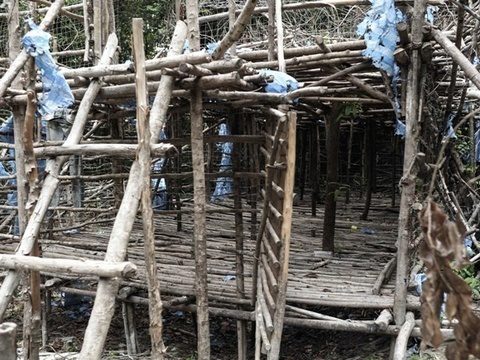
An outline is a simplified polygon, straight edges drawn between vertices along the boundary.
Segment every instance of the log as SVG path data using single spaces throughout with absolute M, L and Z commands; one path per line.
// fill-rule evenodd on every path
M 134 263 L 128 262 L 110 263 L 102 261 L 90 260 L 78 260 L 50 258 L 28 257 L 17 255 L 8 255 L 0 254 L 0 267 L 13 270 L 27 270 L 52 273 L 57 274 L 71 274 L 104 277 L 108 278 L 117 277 L 128 278 L 135 277 L 137 272 L 137 268 Z
M 7 322 L 0 324 L 0 351 L 3 360 L 17 360 L 16 341 L 16 334 L 17 324 L 10 322 Z
M 396 340 L 394 353 L 393 360 L 406 360 L 406 356 L 407 344 L 410 337 L 413 329 L 415 326 L 415 319 L 413 313 L 409 312 L 406 315 L 405 321 L 401 328 L 399 332 Z
M 38 147 L 34 149 L 35 158 L 40 158 L 73 155 L 101 155 L 127 157 L 134 157 L 138 149 L 138 145 L 132 144 L 107 144 L 98 143 L 94 144 L 84 144 L 65 146 L 56 146 Z M 175 146 L 168 144 L 162 143 L 160 144 L 152 144 L 150 148 L 151 154 L 156 157 L 162 157 L 175 150 Z
M 250 20 L 258 0 L 247 0 L 244 5 L 238 17 L 235 22 L 234 26 L 231 28 L 220 42 L 217 47 L 213 52 L 212 57 L 214 60 L 218 60 L 222 58 L 227 50 L 241 37 Z
M 378 319 L 375 319 L 374 323 L 378 328 L 380 330 L 386 330 L 393 319 L 393 315 L 392 314 L 389 310 L 385 309 L 384 309 L 377 318 Z
M 3 98 L 7 89 L 16 77 L 20 71 L 26 63 L 29 57 L 29 56 L 24 48 L 20 53 L 15 59 L 0 80 L 0 98 Z M 40 29 L 44 31 L 51 25 L 59 13 L 64 4 L 64 0 L 56 0 L 51 6 L 39 26 Z
M 444 33 L 437 29 L 431 28 L 431 33 L 436 42 L 442 46 L 442 47 L 452 58 L 464 72 L 465 76 L 480 90 L 480 74 L 475 67 L 461 51 L 448 38 Z

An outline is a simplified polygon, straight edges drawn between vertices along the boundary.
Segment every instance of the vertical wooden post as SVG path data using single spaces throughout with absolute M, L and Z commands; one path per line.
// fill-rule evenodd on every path
M 229 29 L 232 29 L 235 23 L 236 19 L 236 5 L 235 0 L 228 0 L 229 18 Z M 236 43 L 233 43 L 230 49 L 230 52 L 232 56 L 236 56 Z
M 15 323 L 8 322 L 0 324 L 0 353 L 3 360 L 17 360 L 16 343 L 16 330 L 17 326 Z
M 232 154 L 232 158 L 234 174 L 233 181 L 234 202 L 235 216 L 235 228 L 236 250 L 236 283 L 237 297 L 243 299 L 245 298 L 244 270 L 244 233 L 241 191 L 241 179 L 235 175 L 235 172 L 240 171 L 241 157 L 241 144 L 235 142 Z M 247 360 L 247 322 L 240 320 L 237 323 L 238 360 Z M 232 135 L 239 135 L 240 116 L 236 116 L 231 123 Z M 243 307 L 239 306 L 240 310 Z
M 276 309 L 273 321 L 274 330 L 271 340 L 271 349 L 267 356 L 267 360 L 276 360 L 279 358 L 286 299 L 289 264 L 290 241 L 293 209 L 293 199 L 295 174 L 296 130 L 296 112 L 288 112 L 288 145 L 286 161 L 287 161 L 287 170 L 285 176 L 283 208 L 282 213 L 283 220 L 282 224 L 280 237 L 283 245 L 280 255 L 281 272 L 278 275 L 278 292 L 276 300 Z
M 300 158 L 300 200 L 303 200 L 304 196 L 305 189 L 306 175 L 307 153 L 307 147 L 308 143 L 307 138 L 307 133 L 306 129 L 302 129 L 301 133 L 300 152 L 301 153 Z
M 267 27 L 268 33 L 268 61 L 274 61 L 275 59 L 275 0 L 267 0 L 268 12 L 268 29 Z
M 155 254 L 155 242 L 152 203 L 150 170 L 151 166 L 150 141 L 150 131 L 148 115 L 148 96 L 145 63 L 145 55 L 143 35 L 143 20 L 135 17 L 132 21 L 133 39 L 133 45 L 136 73 L 135 82 L 136 86 L 137 108 L 137 129 L 139 140 L 139 146 L 138 159 L 141 171 L 142 191 L 141 199 L 145 257 L 149 295 L 150 336 L 152 349 L 151 358 L 155 360 L 161 360 L 165 351 L 162 335 L 162 304 L 160 296 L 160 287 L 157 272 L 157 266 Z
M 353 118 L 350 123 L 349 132 L 348 148 L 347 161 L 346 181 L 347 185 L 347 189 L 345 197 L 345 203 L 348 204 L 350 203 L 351 185 L 352 185 L 351 176 L 352 155 L 353 137 L 354 133 L 353 120 Z
M 316 217 L 317 213 L 317 202 L 319 195 L 319 160 L 319 127 L 316 123 L 311 126 L 310 141 L 310 147 L 311 145 L 310 154 L 310 175 L 312 191 L 311 198 L 311 212 L 313 217 Z
M 203 108 L 202 97 L 202 93 L 198 86 L 194 86 L 191 92 L 190 114 L 191 120 L 191 142 L 194 196 L 194 236 L 195 258 L 195 285 L 197 312 L 197 351 L 199 360 L 210 360 L 210 336 L 209 327 L 207 269 L 206 213 L 204 154 L 203 131 L 203 121 L 202 114 Z M 186 0 L 187 15 L 188 35 L 189 44 L 194 52 L 200 49 L 199 11 L 197 0 Z
M 396 135 L 393 135 L 393 139 L 392 160 L 392 194 L 391 207 L 394 208 L 396 203 L 396 198 L 397 184 L 396 180 L 397 166 L 397 155 L 398 139 Z
M 338 185 L 338 160 L 339 142 L 340 128 L 339 105 L 334 104 L 326 116 L 326 143 L 327 165 L 325 205 L 322 247 L 324 251 L 334 252 L 335 225 L 336 217 L 336 201 Z
M 397 246 L 397 260 L 396 277 L 394 301 L 394 317 L 396 325 L 402 325 L 405 321 L 409 263 L 408 250 L 409 241 L 411 236 L 411 230 L 408 225 L 411 218 L 410 210 L 414 200 L 415 194 L 415 174 L 411 173 L 412 165 L 417 153 L 419 132 L 420 132 L 418 120 L 419 110 L 418 104 L 419 94 L 419 83 L 421 64 L 420 50 L 423 36 L 422 31 L 426 2 L 425 0 L 415 0 L 412 21 L 412 48 L 411 61 L 409 65 L 406 99 L 406 127 L 403 170 L 403 174 L 401 184 L 401 192 Z
M 278 70 L 282 72 L 286 72 L 286 67 L 284 55 L 284 36 L 282 16 L 282 0 L 275 0 L 275 18 L 277 34 L 277 52 L 278 66 Z
M 366 165 L 366 193 L 364 209 L 360 219 L 367 220 L 369 211 L 371 204 L 372 193 L 374 189 L 375 165 L 376 158 L 375 149 L 375 120 L 368 120 L 366 124 Z
M 124 322 L 125 336 L 126 340 L 127 354 L 131 356 L 131 355 L 135 355 L 139 354 L 137 333 L 136 329 L 135 322 L 134 304 L 122 301 L 122 315 Z

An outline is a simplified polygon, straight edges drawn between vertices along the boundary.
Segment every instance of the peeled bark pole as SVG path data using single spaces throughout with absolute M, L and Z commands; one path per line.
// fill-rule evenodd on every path
M 257 3 L 257 0 L 247 0 L 233 27 L 229 29 L 228 33 L 225 36 L 220 42 L 215 50 L 212 55 L 213 60 L 217 60 L 223 58 L 226 51 L 238 40 L 239 40 L 248 24 L 254 11 L 255 7 Z
M 17 326 L 15 323 L 8 322 L 0 324 L 0 352 L 2 360 L 17 360 L 16 343 L 16 330 Z
M 103 261 L 89 260 L 85 261 L 68 259 L 44 258 L 36 257 L 28 257 L 16 255 L 2 255 L 0 257 L 0 268 L 14 269 L 19 270 L 28 270 L 68 275 L 68 274 L 85 275 L 104 277 L 131 277 L 136 276 L 137 268 L 134 264 L 129 262 L 113 263 L 107 263 Z
M 141 197 L 145 258 L 149 298 L 150 335 L 152 351 L 151 352 L 151 358 L 155 360 L 160 360 L 164 358 L 165 348 L 162 336 L 162 304 L 160 296 L 160 286 L 157 274 L 157 266 L 155 254 L 155 242 L 151 190 L 151 184 L 150 171 L 151 165 L 150 142 L 151 137 L 148 114 L 148 95 L 146 83 L 145 62 L 145 55 L 143 35 L 143 20 L 137 18 L 132 20 L 133 34 L 133 46 L 136 69 L 137 109 L 137 125 L 139 141 L 139 145 L 138 160 L 140 165 L 142 184 L 141 182 L 142 193 Z
M 30 218 L 17 251 L 17 255 L 30 255 L 40 230 L 41 224 L 48 209 L 48 207 L 60 181 L 58 178 L 62 166 L 67 159 L 66 157 L 62 157 L 47 162 L 47 170 L 48 174 L 44 181 L 43 186 L 34 210 Z M 89 111 L 101 87 L 100 81 L 97 80 L 92 82 L 89 86 L 85 95 L 81 102 L 73 125 L 69 135 L 64 144 L 68 146 L 78 144 L 81 140 Z M 5 278 L 0 289 L 0 320 L 4 316 L 6 309 L 19 282 L 19 274 L 14 271 L 10 271 Z M 101 60 L 105 64 L 110 62 L 117 48 L 118 40 L 115 34 L 111 34 Z
M 414 327 L 415 327 L 415 319 L 413 313 L 409 312 L 406 315 L 405 323 L 402 326 L 400 330 L 396 340 L 394 353 L 393 360 L 405 360 L 406 358 L 407 343 Z
M 0 80 L 0 99 L 4 96 L 7 89 L 19 73 L 26 63 L 29 57 L 29 56 L 24 48 L 22 51 L 11 64 L 8 69 Z M 55 19 L 59 13 L 61 9 L 64 4 L 64 0 L 56 0 L 50 7 L 44 18 L 39 26 L 40 29 L 45 31 L 51 24 Z
M 461 68 L 463 70 L 466 77 L 471 80 L 474 85 L 480 90 L 480 74 L 477 70 L 475 66 L 471 63 L 455 45 L 455 44 L 450 41 L 445 34 L 443 34 L 440 30 L 432 28 L 431 33 L 433 37 L 440 46 L 444 49 Z
M 155 143 L 158 142 L 160 133 L 166 121 L 167 112 L 169 106 L 175 78 L 167 75 L 162 75 L 153 104 L 151 109 L 150 116 L 151 143 Z M 169 51 L 167 55 L 167 58 L 172 56 L 181 54 L 187 35 L 187 25 L 182 21 L 177 21 L 176 27 L 172 38 Z

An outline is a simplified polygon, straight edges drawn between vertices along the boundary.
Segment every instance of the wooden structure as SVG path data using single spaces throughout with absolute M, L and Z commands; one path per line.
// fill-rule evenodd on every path
M 30 272 L 26 279 L 31 296 L 25 313 L 24 354 L 35 359 L 40 343 L 40 289 L 96 296 L 80 358 L 100 359 L 117 300 L 123 302 L 129 351 L 136 352 L 130 303 L 150 305 L 152 358 L 162 358 L 165 349 L 161 335 L 161 308 L 186 310 L 197 313 L 198 359 L 210 359 L 209 316 L 224 316 L 237 319 L 238 359 L 247 359 L 247 321 L 255 321 L 255 358 L 279 359 L 283 324 L 334 330 L 380 333 L 397 336 L 395 359 L 403 356 L 407 337 L 421 333 L 408 309 L 419 309 L 418 298 L 408 293 L 408 285 L 418 268 L 410 262 L 415 242 L 412 224 L 417 177 L 436 160 L 437 151 L 425 145 L 440 134 L 435 106 L 447 99 L 449 113 L 456 109 L 458 119 L 463 115 L 467 81 L 478 87 L 479 72 L 460 51 L 462 36 L 475 50 L 479 18 L 460 4 L 455 47 L 450 30 L 442 31 L 424 23 L 425 1 L 402 1 L 403 10 L 413 9 L 412 23 L 398 23 L 400 43 L 395 53 L 402 70 L 400 101 L 407 125 L 403 149 L 393 135 L 394 113 L 390 80 L 363 55 L 365 41 L 345 39 L 329 43 L 322 37 L 315 38 L 315 45 L 290 47 L 281 11 L 318 9 L 327 6 L 365 6 L 364 0 L 291 3 L 270 0 L 266 6 L 247 0 L 239 10 L 231 0 L 227 12 L 201 17 L 196 0 L 186 1 L 186 16 L 179 13 L 167 55 L 146 59 L 141 20 L 133 20 L 133 63 L 119 63 L 113 1 L 88 1 L 66 7 L 62 0 L 56 0 L 52 5 L 28 10 L 45 15 L 39 27 L 46 30 L 58 16 L 85 23 L 84 49 L 53 52 L 60 58 L 76 56 L 87 62 L 81 66 L 60 68 L 76 99 L 74 120 L 65 141 L 44 141 L 34 132 L 36 98 L 43 89 L 36 81 L 28 54 L 12 44 L 20 38 L 15 20 L 10 23 L 10 60 L 2 59 L 7 66 L 0 80 L 2 103 L 11 108 L 15 119 L 15 144 L 1 143 L 3 149 L 15 148 L 16 173 L 1 177 L 7 187 L 0 189 L 5 196 L 16 187 L 18 203 L 1 205 L 0 267 L 8 269 L 0 289 L 0 319 L 4 314 L 20 281 L 20 269 Z M 376 319 L 347 321 L 313 311 L 308 306 L 384 309 Z M 211 54 L 201 50 L 201 25 L 229 17 L 229 29 Z M 303 86 L 286 94 L 258 91 L 273 80 L 262 68 L 276 69 L 294 76 Z M 268 40 L 244 43 L 242 36 L 254 15 L 268 13 Z M 460 203 L 448 189 L 453 183 L 442 181 L 437 192 L 452 212 L 467 218 Z M 81 274 L 90 289 L 78 289 L 73 285 L 41 283 L 39 273 L 68 281 Z M 215 143 L 231 143 L 234 149 L 229 169 L 220 168 Z M 210 200 L 214 187 L 225 181 L 232 182 L 232 192 L 220 204 Z M 166 208 L 153 211 L 150 199 L 157 196 L 160 180 L 167 184 Z M 47 159 L 47 172 L 42 180 L 30 167 L 40 159 Z M 444 71 L 450 65 L 450 81 L 438 81 L 433 76 Z M 223 122 L 233 130 L 231 135 L 216 135 L 216 130 Z M 59 203 L 51 202 L 57 191 L 68 186 L 74 194 L 61 193 Z M 15 80 L 24 68 L 29 80 L 24 87 Z M 165 159 L 161 171 L 151 171 L 150 162 Z M 20 19 L 16 0 L 11 2 L 11 19 Z M 397 185 L 401 179 L 399 222 L 396 205 Z M 379 200 L 373 194 L 376 190 L 392 198 Z M 192 52 L 181 53 L 187 38 Z M 18 217 L 19 234 L 10 230 Z M 136 219 L 141 202 L 142 227 Z M 447 6 L 442 0 L 429 1 L 432 5 Z M 427 91 L 437 94 L 438 99 L 427 98 Z M 453 336 L 452 329 L 444 329 L 445 336 Z M 66 175 L 66 161 L 70 163 L 70 175 Z M 12 160 L 4 150 L 2 160 Z

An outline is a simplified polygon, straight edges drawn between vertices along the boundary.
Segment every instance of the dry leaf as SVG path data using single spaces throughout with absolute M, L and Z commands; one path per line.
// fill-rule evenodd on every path
M 465 258 L 465 250 L 463 241 L 466 230 L 464 225 L 458 218 L 456 222 L 449 221 L 447 216 L 436 203 L 429 201 L 419 215 L 420 223 L 423 233 L 424 241 L 418 253 L 425 264 L 427 279 L 424 285 L 421 298 L 422 306 L 422 336 L 425 343 L 437 348 L 443 341 L 441 333 L 440 313 L 442 304 L 446 296 L 446 314 L 449 320 L 459 320 L 454 329 L 455 342 L 448 345 L 446 351 L 447 360 L 467 360 L 469 355 L 480 357 L 480 320 L 472 311 L 472 296 L 470 288 L 461 277 L 454 272 L 470 262 Z

